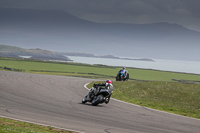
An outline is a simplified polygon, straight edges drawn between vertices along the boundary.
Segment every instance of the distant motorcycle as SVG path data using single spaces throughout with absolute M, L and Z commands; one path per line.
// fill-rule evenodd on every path
M 126 77 L 123 72 L 119 71 L 116 77 L 116 81 L 127 81 L 129 78 L 129 73 L 127 73 Z
M 110 97 L 112 94 L 112 90 L 106 89 L 99 87 L 95 87 L 97 88 L 91 88 L 94 89 L 91 97 L 89 101 L 88 99 L 88 95 L 87 95 L 82 99 L 82 103 L 85 104 L 86 102 L 90 102 L 93 106 L 97 106 L 99 104 L 106 103 L 107 105 L 108 101 L 109 103 Z

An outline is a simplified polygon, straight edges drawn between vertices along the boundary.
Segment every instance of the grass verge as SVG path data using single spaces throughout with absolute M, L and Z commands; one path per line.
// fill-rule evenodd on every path
M 190 84 L 182 83 L 162 82 L 132 81 L 121 82 L 119 81 L 114 81 L 113 83 L 114 89 L 114 91 L 112 97 L 113 98 L 124 101 L 130 103 L 136 104 L 142 106 L 147 107 L 172 113 L 181 115 L 195 118 L 200 119 L 200 103 L 199 105 L 200 97 L 200 84 Z M 88 85 L 89 88 L 91 88 L 94 82 L 93 82 Z
M 13 120 L 5 118 L 0 118 L 0 133 L 76 133 L 74 132 L 65 130 L 54 128 L 50 126 L 42 126 L 34 124 Z
M 46 74 L 53 75 L 73 76 L 78 77 L 82 77 L 100 79 L 108 79 L 115 80 L 115 78 L 118 72 L 121 68 L 120 67 L 116 67 L 103 65 L 92 65 L 76 63 L 58 62 L 34 60 L 26 59 L 4 58 L 0 57 L 0 69 L 5 70 L 14 71 L 18 71 L 32 73 Z M 170 72 L 153 70 L 140 69 L 132 68 L 127 68 L 128 71 L 130 76 L 130 80 L 155 81 L 160 81 L 181 82 L 189 82 L 191 83 L 195 81 L 196 83 L 200 83 L 200 75 L 194 74 L 178 73 L 174 72 Z

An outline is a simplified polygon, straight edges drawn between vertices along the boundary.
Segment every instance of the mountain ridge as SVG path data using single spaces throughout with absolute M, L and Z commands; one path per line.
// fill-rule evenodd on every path
M 0 9 L 0 17 L 2 21 L 0 21 L 0 43 L 2 44 L 13 45 L 28 48 L 38 48 L 63 52 L 67 51 L 70 52 L 80 52 L 105 55 L 113 54 L 119 56 L 150 58 L 174 59 L 183 60 L 196 60 L 200 61 L 200 59 L 196 56 L 200 47 L 198 42 L 200 42 L 200 32 L 194 31 L 177 24 L 171 24 L 164 22 L 149 24 L 135 24 L 113 23 L 97 23 L 78 18 L 64 11 L 24 9 Z

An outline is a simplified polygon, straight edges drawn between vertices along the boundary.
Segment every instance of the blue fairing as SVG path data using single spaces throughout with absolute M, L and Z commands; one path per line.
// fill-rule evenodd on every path
M 121 71 L 117 73 L 119 74 L 117 75 L 122 74 L 120 75 L 124 76 L 124 73 Z

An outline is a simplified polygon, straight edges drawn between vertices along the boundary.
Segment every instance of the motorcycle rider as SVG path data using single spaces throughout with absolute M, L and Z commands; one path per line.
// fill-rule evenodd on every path
M 127 72 L 126 67 L 124 67 L 119 71 L 123 73 L 123 77 L 126 78 L 128 73 L 128 70 Z
M 88 95 L 87 96 L 87 100 L 90 101 L 91 101 L 91 98 L 93 98 L 95 94 L 94 95 L 94 91 L 95 87 L 97 89 L 102 89 L 100 88 L 107 89 L 111 92 L 112 95 L 113 87 L 111 80 L 106 80 L 106 82 L 105 83 L 93 84 L 93 86 L 89 91 Z M 111 95 L 106 99 L 106 103 L 105 101 L 106 104 L 109 103 L 109 102 Z

